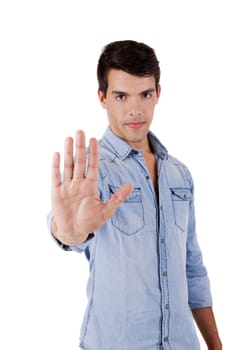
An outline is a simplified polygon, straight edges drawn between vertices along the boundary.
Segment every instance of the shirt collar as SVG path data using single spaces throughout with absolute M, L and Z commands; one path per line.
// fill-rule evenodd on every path
M 140 154 L 141 152 L 135 148 L 131 146 L 126 142 L 114 134 L 109 127 L 108 127 L 105 132 L 101 141 L 101 143 L 104 143 L 104 146 L 108 148 L 119 158 L 123 160 L 131 153 L 135 155 Z M 149 130 L 148 136 L 152 147 L 155 153 L 159 158 L 164 159 L 167 157 L 167 150 L 161 143 L 155 135 L 150 131 Z

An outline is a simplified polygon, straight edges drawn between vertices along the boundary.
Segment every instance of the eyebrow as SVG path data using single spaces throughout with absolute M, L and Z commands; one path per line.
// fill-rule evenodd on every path
M 117 95 L 129 95 L 129 93 L 122 91 L 114 90 L 113 89 L 112 94 Z M 149 88 L 151 89 L 147 89 L 139 93 L 139 95 L 147 93 L 152 93 L 156 91 L 155 88 Z

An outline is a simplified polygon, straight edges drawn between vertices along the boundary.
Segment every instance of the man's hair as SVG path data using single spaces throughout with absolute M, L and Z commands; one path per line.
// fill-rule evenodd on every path
M 153 49 L 147 45 L 143 43 L 130 40 L 126 40 L 122 41 L 117 41 L 110 43 L 104 47 L 102 52 L 99 58 L 97 69 L 97 77 L 100 89 L 106 98 L 106 94 L 108 86 L 108 74 L 111 69 L 118 69 L 126 72 L 133 75 L 138 76 L 154 76 L 155 80 L 155 86 L 157 94 L 160 78 L 160 71 L 159 62 Z

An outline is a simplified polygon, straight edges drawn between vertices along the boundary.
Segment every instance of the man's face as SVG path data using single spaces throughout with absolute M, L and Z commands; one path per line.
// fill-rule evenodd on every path
M 121 70 L 111 69 L 108 75 L 108 87 L 106 97 L 104 97 L 102 91 L 98 91 L 100 102 L 107 112 L 110 128 L 112 132 L 135 148 L 144 149 L 147 144 L 147 134 L 151 124 L 153 117 L 155 105 L 158 103 L 160 90 L 156 94 L 155 85 L 155 80 L 154 76 L 140 77 L 129 74 Z

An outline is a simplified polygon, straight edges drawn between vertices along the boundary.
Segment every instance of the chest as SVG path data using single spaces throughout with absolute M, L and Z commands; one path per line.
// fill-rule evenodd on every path
M 152 182 L 154 186 L 155 191 L 158 195 L 158 188 L 157 171 L 157 164 L 156 159 L 154 155 L 155 154 L 149 153 L 151 154 L 146 154 L 144 157 L 146 165 L 148 171 Z

